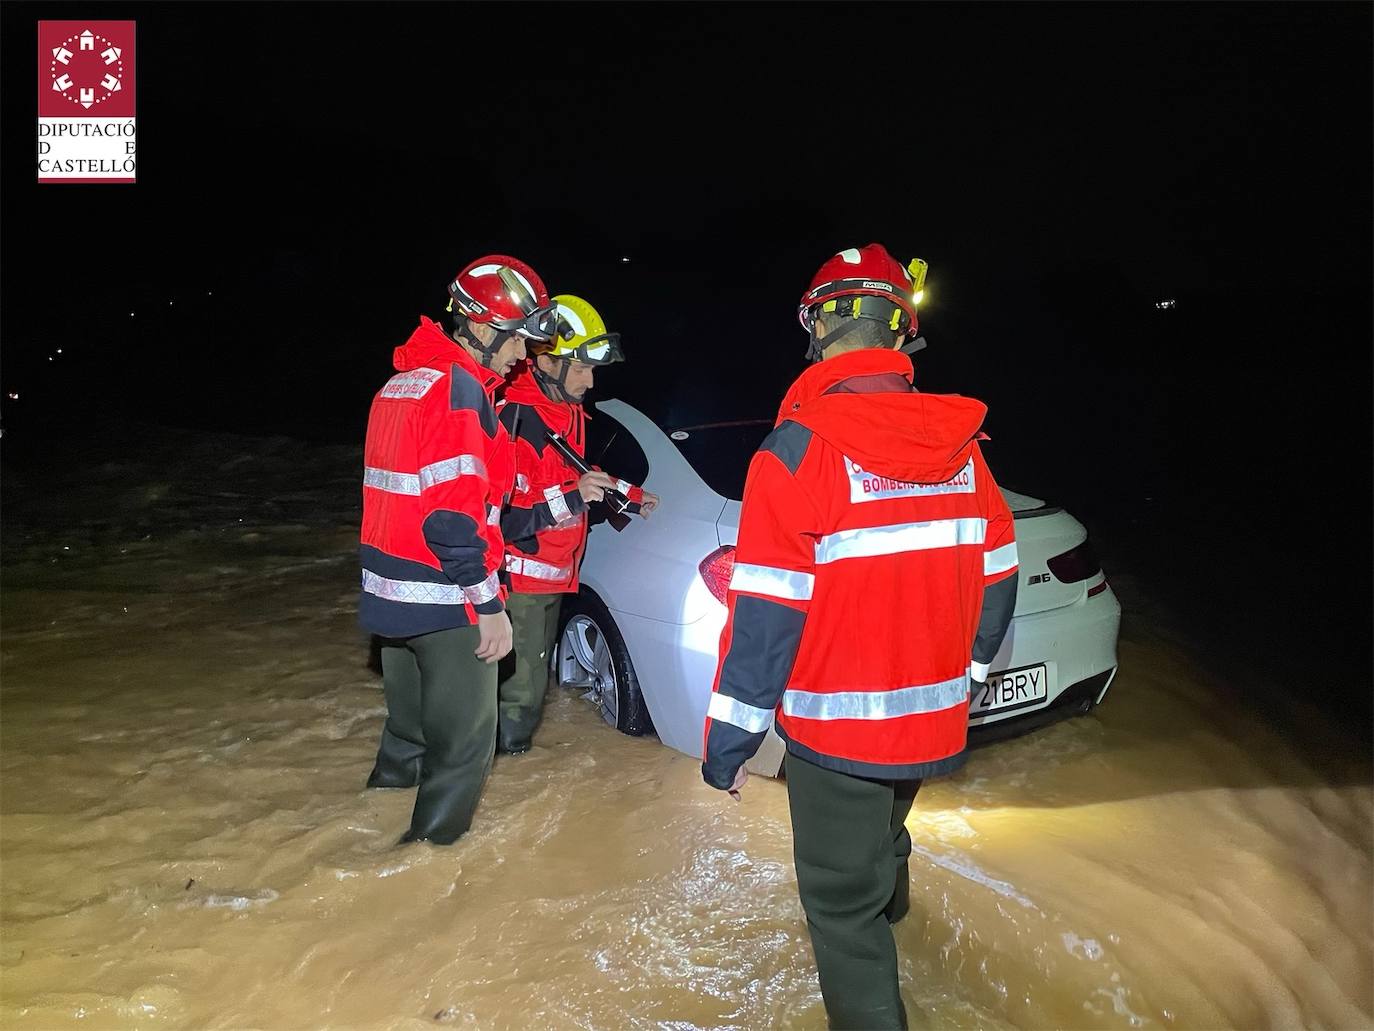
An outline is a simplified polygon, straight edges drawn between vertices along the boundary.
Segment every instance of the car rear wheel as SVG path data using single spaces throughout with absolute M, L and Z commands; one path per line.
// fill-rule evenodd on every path
M 609 612 L 596 595 L 584 589 L 565 606 L 565 621 L 555 659 L 558 682 L 564 687 L 584 691 L 583 697 L 595 704 L 606 722 L 627 735 L 640 736 L 653 731 L 653 725 L 624 641 Z

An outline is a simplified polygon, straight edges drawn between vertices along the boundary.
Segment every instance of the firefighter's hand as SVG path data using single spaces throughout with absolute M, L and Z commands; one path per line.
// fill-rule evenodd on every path
M 592 470 L 582 475 L 577 482 L 578 491 L 585 502 L 589 503 L 603 500 L 605 491 L 614 488 L 615 480 L 606 473 L 599 470 Z
M 748 770 L 742 765 L 738 770 L 731 786 L 728 790 L 728 794 L 738 803 L 741 799 L 741 790 L 749 778 Z
M 479 645 L 475 652 L 476 657 L 489 664 L 497 662 L 511 651 L 513 644 L 513 631 L 507 612 L 503 611 L 498 613 L 477 615 L 480 636 Z
M 640 504 L 640 513 L 643 517 L 647 518 L 651 512 L 657 508 L 660 502 L 659 496 L 648 491 L 643 491 L 643 498 Z

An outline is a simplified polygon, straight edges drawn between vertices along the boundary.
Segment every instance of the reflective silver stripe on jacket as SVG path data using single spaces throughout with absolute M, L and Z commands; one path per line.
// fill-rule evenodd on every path
M 957 518 L 846 530 L 821 537 L 816 544 L 816 564 L 822 564 L 848 558 L 878 556 L 972 544 L 982 544 L 985 540 L 987 521 L 981 518 Z
M 554 582 L 561 582 L 567 580 L 571 574 L 571 569 L 558 567 L 532 559 L 508 554 L 506 558 L 506 569 L 511 572 L 520 574 L 530 578 Z
M 1013 542 L 984 554 L 984 575 L 993 575 L 1013 569 L 1018 566 L 1017 545 Z
M 615 483 L 615 489 L 628 497 L 629 493 L 633 489 L 633 485 L 622 479 L 617 479 Z
M 488 511 L 486 522 L 488 526 L 498 525 L 500 521 L 500 508 L 487 503 Z
M 485 465 L 481 458 L 473 455 L 461 455 L 422 467 L 418 474 L 403 473 L 374 467 L 365 468 L 364 484 L 391 493 L 418 496 L 423 490 L 463 475 L 487 476 Z
M 567 503 L 560 486 L 554 485 L 544 489 L 543 494 L 555 522 L 560 524 L 572 520 L 572 514 Z
M 420 469 L 419 478 L 421 490 L 456 479 L 461 476 L 470 475 L 487 479 L 487 472 L 484 462 L 480 457 L 472 455 L 461 455 L 430 464 Z
M 461 588 L 467 600 L 476 606 L 492 600 L 499 596 L 500 589 L 498 573 L 493 571 L 485 580 L 478 584 Z
M 464 589 L 456 585 L 424 582 L 395 580 L 383 577 L 369 570 L 362 570 L 362 588 L 366 592 L 387 600 L 404 603 L 454 605 L 462 605 L 465 599 Z
M 482 583 L 464 588 L 460 585 L 396 580 L 384 577 L 365 569 L 362 574 L 362 588 L 366 592 L 390 601 L 417 604 L 462 605 L 465 601 L 477 605 L 491 600 L 499 595 L 499 582 L 497 573 L 493 572 Z
M 727 723 L 751 733 L 765 732 L 773 722 L 774 710 L 752 706 L 718 692 L 712 694 L 707 714 L 710 719 Z
M 402 473 L 368 466 L 365 470 L 364 482 L 366 486 L 397 494 L 418 496 L 421 491 L 419 475 Z
M 788 716 L 817 720 L 855 719 L 864 720 L 883 720 L 939 711 L 967 702 L 969 693 L 968 678 L 967 674 L 957 678 L 934 684 L 906 687 L 888 690 L 823 693 L 789 689 L 784 692 L 782 703 L 783 710 Z
M 775 567 L 742 563 L 734 564 L 729 589 L 791 600 L 809 600 L 812 596 L 815 578 L 813 574 Z

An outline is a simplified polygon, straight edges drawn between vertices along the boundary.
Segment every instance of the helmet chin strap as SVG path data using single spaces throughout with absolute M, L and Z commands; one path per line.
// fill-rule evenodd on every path
M 482 347 L 479 343 L 479 349 L 483 353 L 482 365 L 490 370 L 492 362 L 506 341 L 517 335 L 516 331 L 504 331 L 498 330 L 492 344 L 488 347 Z
M 537 381 L 546 395 L 552 400 L 562 400 L 567 403 L 575 406 L 581 403 L 581 398 L 575 398 L 568 393 L 566 386 L 566 378 L 569 362 L 565 359 L 559 359 L 560 365 L 560 371 L 557 378 L 550 376 L 541 369 L 536 358 L 532 364 L 532 369 Z
M 492 344 L 486 346 L 475 333 L 468 319 L 455 313 L 455 331 L 460 334 L 466 344 L 481 354 L 480 364 L 491 371 L 493 362 L 506 341 L 516 335 L 516 331 L 497 330 Z

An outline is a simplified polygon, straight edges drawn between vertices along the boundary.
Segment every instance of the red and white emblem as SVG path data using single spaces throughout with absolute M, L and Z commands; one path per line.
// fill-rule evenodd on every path
M 122 59 L 125 49 L 104 35 L 87 28 L 79 33 L 74 33 L 50 49 L 49 75 L 52 90 L 77 107 L 88 110 L 105 102 L 123 89 L 124 63 Z
M 135 21 L 39 21 L 38 26 L 38 104 L 40 117 L 133 117 L 135 109 L 134 82 Z

